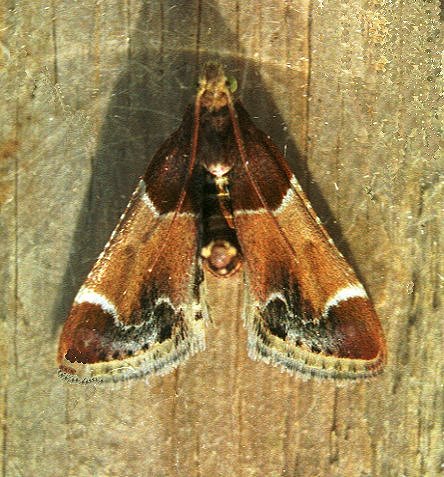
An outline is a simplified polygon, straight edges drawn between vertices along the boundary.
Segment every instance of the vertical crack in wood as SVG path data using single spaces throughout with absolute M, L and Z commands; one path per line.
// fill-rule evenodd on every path
M 56 23 L 57 19 L 56 6 L 56 0 L 51 0 L 51 11 L 52 15 L 51 24 L 51 32 L 53 44 L 53 60 L 54 80 L 54 84 L 58 84 L 59 80 L 58 65 L 58 53 L 57 36 Z
M 240 346 L 247 346 L 240 338 L 242 335 L 242 329 L 243 325 L 242 321 L 245 308 L 244 284 L 243 280 L 239 280 L 237 289 L 236 302 L 233 315 L 236 321 L 236 341 L 235 346 L 234 369 L 235 376 L 234 380 L 233 401 L 233 411 L 234 416 L 237 416 L 236 422 L 237 426 L 235 439 L 237 443 L 237 466 L 242 473 L 242 454 L 242 438 L 243 434 L 242 417 L 242 403 L 240 373 L 241 354 Z M 228 286 L 226 290 L 230 290 Z
M 200 70 L 200 63 L 201 33 L 202 11 L 202 0 L 198 0 L 197 5 L 197 14 L 196 23 L 197 21 L 196 30 L 196 37 L 195 52 L 196 58 L 195 77 L 197 77 Z
M 338 402 L 339 398 L 338 393 L 338 389 L 336 386 L 334 389 L 334 393 L 332 413 L 332 420 L 330 429 L 329 444 L 329 463 L 331 467 L 335 463 L 339 461 L 338 440 L 338 430 L 337 426 L 338 414 Z
M 179 452 L 179 443 L 178 439 L 179 433 L 173 431 L 179 428 L 178 415 L 178 408 L 179 386 L 180 388 L 179 379 L 180 370 L 176 367 L 173 372 L 174 378 L 174 393 L 172 405 L 171 417 L 172 429 L 171 428 L 172 434 L 171 443 L 172 449 L 171 456 L 173 459 L 173 468 L 175 469 L 177 477 L 181 477 L 180 471 Z
M 7 467 L 8 445 L 8 389 L 6 382 L 3 394 L 3 413 L 2 436 L 3 440 L 2 445 L 2 477 L 7 477 Z

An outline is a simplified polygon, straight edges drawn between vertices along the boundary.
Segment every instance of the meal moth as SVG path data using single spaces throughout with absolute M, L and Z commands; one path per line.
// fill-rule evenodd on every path
M 268 136 L 255 126 L 240 101 L 234 98 L 235 83 L 226 77 L 220 64 L 208 63 L 201 75 L 195 101 L 185 112 L 181 125 L 161 146 L 149 164 L 116 228 L 77 295 L 61 335 L 58 357 L 59 374 L 70 381 L 81 382 L 114 381 L 152 374 L 165 374 L 205 346 L 205 330 L 209 317 L 204 291 L 205 271 L 225 280 L 237 273 L 243 273 L 246 306 L 243 318 L 248 334 L 249 356 L 291 372 L 336 379 L 369 377 L 381 372 L 386 359 L 386 347 L 381 325 L 364 288 L 322 225 L 281 153 Z

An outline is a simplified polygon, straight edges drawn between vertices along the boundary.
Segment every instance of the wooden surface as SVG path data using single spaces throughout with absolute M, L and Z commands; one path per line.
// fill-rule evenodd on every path
M 439 0 L 401 2 L 316 0 L 237 2 L 180 2 L 139 0 L 21 1 L 0 4 L 1 71 L 0 220 L 0 358 L 2 475 L 10 477 L 115 476 L 183 477 L 280 476 L 402 477 L 437 476 L 442 470 L 442 332 L 439 287 L 441 257 L 439 203 L 443 196 L 437 176 L 443 165 L 438 146 Z M 385 374 L 374 380 L 340 386 L 333 382 L 300 380 L 246 357 L 246 335 L 237 313 L 242 285 L 237 279 L 209 283 L 214 320 L 208 327 L 208 350 L 192 358 L 171 375 L 114 386 L 75 386 L 59 381 L 54 370 L 57 335 L 74 295 L 113 228 L 149 158 L 164 138 L 174 129 L 193 94 L 197 66 L 207 58 L 219 58 L 237 76 L 246 107 L 283 150 L 342 252 L 352 262 L 373 298 L 388 339 L 389 361 Z

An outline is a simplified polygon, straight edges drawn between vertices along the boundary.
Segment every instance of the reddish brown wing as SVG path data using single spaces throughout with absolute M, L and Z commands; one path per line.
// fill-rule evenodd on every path
M 237 234 L 246 263 L 246 276 L 249 291 L 246 321 L 250 337 L 250 355 L 292 371 L 297 371 L 323 377 L 352 378 L 369 376 L 378 373 L 385 361 L 385 344 L 380 323 L 363 287 L 322 226 L 296 180 L 289 170 L 281 153 L 265 134 L 256 128 L 241 105 L 237 102 L 236 107 L 241 138 L 236 139 L 244 145 L 245 154 L 232 172 L 231 191 Z
M 199 210 L 199 178 L 194 176 L 190 184 L 193 191 L 187 194 L 180 210 L 176 211 L 180 195 L 186 181 L 190 152 L 191 113 L 187 112 L 181 127 L 160 149 L 149 165 L 146 175 L 140 182 L 120 222 L 77 295 L 61 336 L 58 359 L 61 375 L 69 380 L 82 382 L 126 379 L 152 373 L 165 373 L 204 346 L 204 322 L 205 310 L 201 307 L 199 294 L 200 272 L 197 263 L 197 246 L 198 234 L 196 221 Z

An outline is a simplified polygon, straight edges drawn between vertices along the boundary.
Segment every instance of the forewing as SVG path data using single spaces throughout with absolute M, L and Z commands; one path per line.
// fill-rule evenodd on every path
M 179 197 L 186 180 L 189 157 L 189 117 L 177 132 L 164 144 L 151 162 L 145 177 L 140 182 L 109 241 L 77 295 L 61 336 L 58 357 L 61 375 L 69 380 L 82 382 L 126 379 L 152 373 L 166 373 L 179 363 L 204 346 L 204 315 L 199 296 L 200 271 L 197 264 L 197 255 L 199 200 L 199 178 L 194 176 L 190 183 L 190 189 L 180 210 L 176 211 Z
M 232 172 L 231 191 L 237 234 L 246 263 L 246 275 L 249 305 L 247 309 L 246 324 L 249 330 L 250 355 L 292 371 L 297 371 L 323 377 L 352 378 L 369 376 L 378 373 L 385 361 L 385 344 L 381 326 L 364 288 L 321 224 L 278 149 L 265 134 L 256 128 L 241 105 L 237 103 L 236 107 L 245 154 Z

